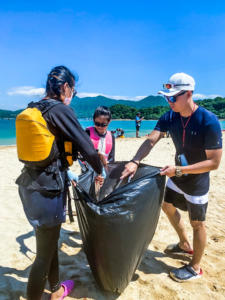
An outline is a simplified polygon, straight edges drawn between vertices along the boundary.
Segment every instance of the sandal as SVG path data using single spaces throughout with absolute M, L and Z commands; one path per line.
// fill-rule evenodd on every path
M 68 296 L 74 287 L 74 281 L 72 280 L 67 280 L 63 282 L 62 281 L 61 285 L 64 289 L 64 292 L 61 298 L 59 299 L 62 300 L 67 296 Z
M 179 245 L 179 243 L 175 244 L 172 244 L 168 246 L 167 247 L 164 251 L 165 253 L 170 254 L 178 254 L 193 255 L 194 251 L 192 250 L 187 251 L 182 249 Z
M 186 265 L 180 268 L 173 269 L 169 274 L 171 278 L 178 282 L 185 282 L 191 280 L 200 278 L 203 274 L 202 268 L 198 274 L 190 265 Z

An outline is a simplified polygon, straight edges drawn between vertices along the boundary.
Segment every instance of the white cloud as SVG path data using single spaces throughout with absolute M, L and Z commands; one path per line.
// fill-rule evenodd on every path
M 46 89 L 42 88 L 38 88 L 31 86 L 22 86 L 20 87 L 15 87 L 10 89 L 7 93 L 10 96 L 18 95 L 29 96 L 40 96 L 44 95 Z M 90 97 L 103 96 L 111 99 L 118 100 L 129 100 L 138 101 L 143 99 L 148 96 L 134 96 L 136 97 L 125 96 L 115 95 L 115 96 L 99 93 L 90 93 L 82 92 L 77 94 L 78 98 Z M 210 95 L 202 94 L 194 94 L 193 97 L 195 100 L 212 99 L 213 99 L 217 97 L 222 97 L 224 96 L 213 94 L 208 94 Z
M 45 89 L 43 88 L 38 88 L 31 86 L 23 86 L 19 87 L 15 87 L 10 89 L 7 93 L 10 96 L 18 95 L 31 96 L 39 96 L 44 94 L 45 93 Z M 138 96 L 134 97 L 124 96 L 115 95 L 115 96 L 99 93 L 88 93 L 82 92 L 84 93 L 78 93 L 77 96 L 81 98 L 88 97 L 95 97 L 100 95 L 111 99 L 120 100 L 129 100 L 138 101 L 148 96 Z
M 89 97 L 95 97 L 100 95 L 111 99 L 118 100 L 130 100 L 137 101 L 141 100 L 146 97 L 148 96 L 138 96 L 134 97 L 124 96 L 116 96 L 108 95 L 100 93 L 79 93 L 76 95 L 80 98 Z
M 194 94 L 193 97 L 194 100 L 200 100 L 209 99 L 213 99 L 217 97 L 224 97 L 220 95 L 210 94 L 212 95 L 198 94 Z
M 101 95 L 97 93 L 87 93 L 83 92 L 85 93 L 79 93 L 76 95 L 80 98 L 89 97 L 95 97 Z
M 32 86 L 23 86 L 19 87 L 15 87 L 10 89 L 7 93 L 9 96 L 18 95 L 31 96 L 35 96 L 44 95 L 45 91 L 45 89 L 43 88 L 36 88 Z

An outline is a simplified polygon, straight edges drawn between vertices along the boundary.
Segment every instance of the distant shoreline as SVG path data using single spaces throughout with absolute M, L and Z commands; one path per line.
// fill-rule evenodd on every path
M 135 121 L 135 119 L 111 119 L 111 121 Z M 15 117 L 16 118 L 12 117 L 10 118 L 0 118 L 0 120 L 14 120 L 17 118 Z M 142 121 L 155 121 L 159 119 L 159 118 L 155 119 L 145 119 Z M 86 120 L 90 121 L 93 119 L 91 118 L 86 119 L 88 118 L 78 118 L 79 121 L 79 119 L 82 120 Z M 225 121 L 225 119 L 221 118 L 223 119 L 218 118 L 219 121 Z
M 128 140 L 132 140 L 135 139 L 140 140 L 146 138 L 146 136 L 141 136 L 140 138 L 132 137 L 125 137 L 124 136 L 123 141 L 124 139 Z M 16 144 L 13 144 L 9 145 L 0 145 L 0 149 L 9 148 L 7 147 L 12 148 L 16 148 Z M 116 138 L 116 140 L 122 140 L 121 138 Z

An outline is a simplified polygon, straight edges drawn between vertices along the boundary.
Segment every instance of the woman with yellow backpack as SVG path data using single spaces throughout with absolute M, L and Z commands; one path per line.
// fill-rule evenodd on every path
M 27 290 L 27 300 L 40 300 L 44 290 L 47 278 L 48 279 L 51 291 L 51 300 L 60 300 L 67 296 L 73 288 L 74 284 L 72 280 L 68 280 L 60 283 L 59 278 L 58 253 L 58 242 L 61 225 L 65 221 L 66 211 L 66 196 L 68 188 L 68 182 L 67 171 L 71 161 L 76 159 L 78 151 L 92 167 L 97 174 L 101 174 L 102 170 L 102 165 L 98 155 L 90 139 L 79 123 L 72 109 L 68 106 L 76 93 L 75 88 L 76 79 L 69 69 L 63 66 L 59 66 L 52 69 L 48 76 L 46 86 L 46 96 L 41 101 L 34 103 L 30 103 L 26 109 L 18 115 L 16 122 L 17 148 L 19 160 L 25 164 L 21 174 L 16 182 L 19 186 L 19 193 L 27 219 L 35 229 L 36 237 L 36 258 L 31 268 L 28 281 Z M 95 180 L 101 184 L 103 180 L 102 175 L 97 175 Z

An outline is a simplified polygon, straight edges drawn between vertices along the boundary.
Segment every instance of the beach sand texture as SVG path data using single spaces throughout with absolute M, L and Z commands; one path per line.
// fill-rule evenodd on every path
M 211 172 L 211 180 L 210 199 L 208 208 L 207 219 L 208 244 L 202 262 L 204 275 L 200 280 L 184 283 L 177 283 L 168 277 L 168 273 L 172 267 L 179 267 L 190 261 L 188 257 L 168 257 L 163 251 L 168 244 L 177 242 L 177 237 L 163 212 L 161 212 L 160 219 L 153 240 L 145 254 L 141 264 L 136 272 L 133 280 L 121 295 L 117 296 L 101 291 L 96 284 L 88 265 L 86 257 L 82 249 L 82 243 L 76 218 L 75 223 L 71 224 L 67 221 L 63 226 L 59 245 L 60 274 L 62 280 L 73 278 L 75 282 L 75 289 L 67 299 L 125 300 L 176 299 L 225 299 L 225 224 L 224 220 L 225 210 L 225 154 L 222 160 L 219 170 Z M 35 241 L 33 231 L 25 217 L 19 197 L 15 181 L 23 165 L 18 162 L 15 147 L 4 147 L 0 147 L 0 168 L 1 172 L 0 181 L 0 234 L 1 238 L 0 255 L 0 300 L 7 300 L 26 299 L 25 295 L 26 287 L 30 266 L 35 256 Z M 149 164 L 157 166 L 164 166 L 168 164 L 173 164 L 174 148 L 171 139 L 164 138 L 156 145 L 152 152 L 143 162 Z M 116 160 L 130 160 L 144 139 L 127 138 L 127 139 L 116 139 Z M 187 213 L 181 212 L 191 240 L 192 232 L 188 219 Z M 78 168 L 76 163 L 71 169 L 77 172 Z M 48 299 L 47 292 L 43 299 Z

